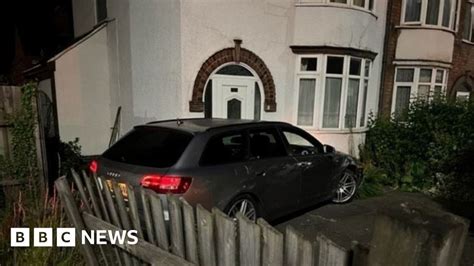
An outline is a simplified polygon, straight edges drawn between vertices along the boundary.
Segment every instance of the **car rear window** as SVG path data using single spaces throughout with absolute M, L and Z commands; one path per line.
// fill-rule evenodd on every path
M 104 153 L 102 157 L 115 161 L 136 165 L 161 168 L 170 167 L 177 162 L 193 137 L 190 133 L 170 129 L 155 127 L 137 127 L 121 139 Z

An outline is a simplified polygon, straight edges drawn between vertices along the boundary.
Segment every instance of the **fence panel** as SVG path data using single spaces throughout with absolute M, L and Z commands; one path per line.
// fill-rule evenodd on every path
M 343 249 L 324 236 L 318 236 L 315 243 L 309 241 L 291 227 L 287 227 L 284 235 L 262 219 L 258 219 L 256 224 L 239 213 L 234 220 L 215 208 L 210 212 L 198 204 L 195 209 L 183 199 L 172 196 L 162 197 L 152 191 L 141 188 L 135 189 L 128 185 L 123 186 L 115 181 L 89 176 L 72 171 L 72 175 L 75 186 L 73 190 L 64 176 L 55 181 L 57 189 L 69 218 L 77 230 L 137 230 L 138 243 L 134 245 L 115 243 L 97 249 L 106 265 L 138 265 L 143 262 L 154 265 L 250 265 L 279 266 L 286 265 L 309 266 L 350 265 L 351 251 Z M 94 265 L 100 261 L 89 244 L 81 248 L 87 263 Z M 358 251 L 358 257 L 363 257 L 359 245 L 354 244 L 354 250 Z M 169 217 L 164 208 L 163 200 L 166 200 Z M 368 252 L 368 248 L 364 247 L 364 254 Z

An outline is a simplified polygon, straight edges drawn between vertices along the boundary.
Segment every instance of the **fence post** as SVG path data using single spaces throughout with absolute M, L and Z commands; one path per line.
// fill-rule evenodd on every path
M 210 213 L 200 205 L 198 203 L 196 210 L 198 235 L 198 239 L 200 258 L 200 264 L 208 266 L 216 266 L 216 253 L 214 243 L 214 222 Z
M 275 229 L 262 219 L 258 219 L 257 223 L 260 227 L 262 231 L 262 251 L 261 255 L 262 259 L 262 266 L 282 266 L 283 264 L 284 243 L 283 238 L 283 234 Z
M 81 231 L 85 230 L 85 226 L 76 204 L 70 190 L 69 185 L 65 177 L 63 176 L 55 180 L 55 186 L 57 190 L 69 220 L 72 221 L 76 230 L 77 239 L 79 239 L 81 235 Z M 97 259 L 93 251 L 91 246 L 89 244 L 81 245 L 81 250 L 88 265 L 98 265 Z
M 261 264 L 261 228 L 256 224 L 248 219 L 239 211 L 236 216 L 238 221 L 239 243 L 239 259 L 240 265 L 253 265 L 257 266 Z

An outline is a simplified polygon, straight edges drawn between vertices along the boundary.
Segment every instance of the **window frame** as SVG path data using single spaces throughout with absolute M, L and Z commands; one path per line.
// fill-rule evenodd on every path
M 428 0 L 421 0 L 420 17 L 419 21 L 406 21 L 406 9 L 407 1 L 411 0 L 402 0 L 402 9 L 400 19 L 400 26 L 417 26 L 430 28 L 434 28 L 447 29 L 454 32 L 455 23 L 455 19 L 457 11 L 457 0 L 451 0 L 451 8 L 449 20 L 449 26 L 443 26 L 444 6 L 445 0 L 439 0 L 438 19 L 436 25 L 426 23 L 427 14 L 428 10 Z
M 467 8 L 470 4 L 470 8 L 471 14 L 470 21 L 469 25 L 466 25 L 465 22 L 465 18 L 459 23 L 462 23 L 463 27 L 463 32 L 461 32 L 462 38 L 462 40 L 469 43 L 474 44 L 474 0 L 466 0 L 465 2 L 466 8 L 464 11 L 464 17 L 469 8 Z M 464 38 L 466 37 L 464 34 L 466 29 L 464 28 L 467 26 L 469 27 L 468 38 L 469 39 Z
M 346 3 L 343 3 L 331 2 L 331 0 L 321 0 L 317 1 L 313 0 L 297 0 L 298 5 L 299 4 L 317 4 L 333 6 L 340 7 L 350 8 L 363 11 L 366 12 L 375 13 L 377 4 L 376 0 L 365 0 L 364 7 L 359 6 L 354 4 L 354 0 L 346 0 Z M 372 1 L 372 10 L 370 7 L 370 2 Z
M 448 79 L 449 69 L 438 66 L 424 65 L 412 66 L 414 65 L 400 65 L 395 68 L 393 89 L 392 96 L 391 113 L 394 114 L 396 113 L 396 99 L 398 91 L 398 87 L 410 87 L 410 103 L 417 99 L 418 95 L 418 90 L 420 85 L 429 85 L 430 87 L 429 94 L 427 99 L 430 101 L 434 98 L 435 89 L 437 86 L 441 86 L 441 94 L 445 96 L 447 89 L 447 83 Z M 405 81 L 397 81 L 397 77 L 399 69 L 414 69 L 413 81 L 409 82 Z M 431 69 L 431 78 L 430 82 L 424 82 L 420 81 L 420 73 L 422 69 Z M 441 83 L 436 81 L 436 77 L 438 70 L 443 71 L 443 80 Z
M 344 131 L 354 129 L 365 129 L 367 126 L 367 122 L 368 111 L 367 113 L 368 102 L 367 98 L 370 94 L 368 92 L 370 89 L 370 78 L 372 74 L 373 60 L 366 58 L 349 55 L 333 54 L 305 54 L 296 56 L 295 81 L 294 85 L 295 89 L 295 98 L 294 103 L 295 107 L 295 111 L 293 119 L 295 125 L 308 130 L 333 131 Z M 324 109 L 325 102 L 326 82 L 326 78 L 342 78 L 339 117 L 339 127 L 323 127 Z M 314 108 L 313 117 L 312 125 L 302 125 L 298 124 L 298 106 L 300 94 L 300 79 L 316 79 Z M 355 126 L 351 128 L 345 126 L 345 120 L 347 104 L 348 85 L 350 79 L 359 79 L 359 88 L 357 102 L 357 113 L 355 121 Z M 343 66 L 343 70 L 342 74 L 326 73 L 327 63 L 329 57 L 340 57 L 344 59 Z M 310 73 L 306 71 L 300 71 L 301 58 L 306 58 L 311 57 L 318 58 L 318 65 L 317 70 Z M 355 59 L 360 60 L 360 75 L 351 75 L 349 71 L 351 59 Z M 369 64 L 367 77 L 365 74 L 365 64 Z M 365 82 L 367 82 L 367 94 L 365 91 Z M 366 98 L 364 107 L 364 95 Z M 365 117 L 361 117 L 363 113 Z M 361 120 L 364 122 L 362 126 Z
M 244 131 L 245 136 L 247 143 L 247 157 L 248 157 L 247 161 L 272 160 L 270 159 L 286 158 L 290 156 L 290 153 L 285 144 L 284 139 L 281 134 L 278 127 L 273 125 L 271 126 L 259 126 L 246 128 Z M 284 155 L 269 157 L 262 158 L 256 157 L 253 156 L 251 150 L 251 136 L 250 138 L 251 133 L 260 131 L 264 131 L 266 130 L 270 130 L 274 131 L 275 135 L 275 141 L 278 142 L 278 140 L 281 144 L 285 153 Z

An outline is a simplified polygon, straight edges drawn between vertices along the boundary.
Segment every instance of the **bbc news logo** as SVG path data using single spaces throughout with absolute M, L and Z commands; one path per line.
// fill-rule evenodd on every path
M 32 246 L 36 247 L 53 247 L 53 242 L 55 239 L 55 246 L 60 247 L 75 247 L 77 242 L 81 244 L 102 245 L 109 244 L 134 245 L 138 243 L 138 239 L 137 230 L 94 230 L 88 231 L 84 230 L 80 231 L 80 236 L 76 238 L 76 228 L 56 228 L 53 232 L 53 228 L 33 228 L 33 230 L 29 228 L 11 228 L 10 243 L 12 247 L 28 247 Z M 31 245 L 30 241 L 32 237 L 32 245 Z

